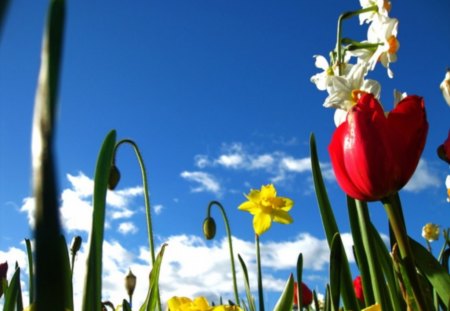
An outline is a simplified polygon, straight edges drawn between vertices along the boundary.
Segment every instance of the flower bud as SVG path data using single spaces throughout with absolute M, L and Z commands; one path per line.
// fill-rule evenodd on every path
M 444 143 L 439 146 L 437 150 L 438 157 L 449 164 L 450 164 L 450 129 L 448 135 L 448 136 Z
M 132 296 L 136 286 L 136 277 L 131 271 L 131 269 L 130 269 L 128 274 L 125 278 L 125 287 L 127 291 L 127 293 L 130 297 Z
M 81 236 L 75 236 L 72 240 L 71 246 L 70 250 L 72 255 L 76 255 L 76 253 L 80 250 L 82 242 L 82 240 Z
M 213 218 L 211 217 L 206 217 L 203 223 L 203 233 L 206 239 L 209 240 L 213 239 L 215 237 L 216 231 L 216 224 Z
M 113 164 L 110 168 L 110 171 L 108 183 L 108 189 L 110 190 L 114 190 L 118 184 L 120 180 L 120 172 L 117 167 Z
M 8 265 L 7 261 L 5 262 L 0 264 L 0 298 L 3 294 L 3 286 L 4 280 L 6 280 L 7 275 Z
M 431 223 L 427 223 L 422 229 L 422 237 L 428 241 L 428 242 L 432 242 L 433 241 L 438 240 L 440 231 L 439 226 Z

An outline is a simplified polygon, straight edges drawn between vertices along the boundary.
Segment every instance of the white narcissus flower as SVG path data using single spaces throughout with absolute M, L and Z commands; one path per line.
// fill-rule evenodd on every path
M 379 9 L 376 11 L 369 12 L 360 14 L 359 16 L 360 24 L 363 24 L 364 22 L 369 23 L 376 19 L 383 19 L 388 17 L 388 14 L 391 8 L 391 2 L 386 0 L 360 0 L 360 4 L 362 8 L 363 9 L 371 7 L 376 5 Z
M 376 20 L 369 26 L 368 31 L 368 42 L 373 43 L 380 43 L 375 52 L 371 56 L 369 60 L 367 60 L 370 65 L 370 70 L 373 70 L 377 62 L 380 61 L 385 68 L 387 68 L 388 77 L 393 78 L 393 73 L 389 66 L 389 65 L 397 60 L 397 52 L 400 47 L 399 42 L 397 38 L 398 30 L 398 20 L 393 18 L 387 18 L 382 21 Z
M 363 63 L 358 63 L 360 64 L 353 65 L 348 73 L 342 76 L 331 76 L 329 79 L 329 83 L 327 87 L 327 91 L 329 95 L 326 99 L 324 105 L 326 107 L 333 107 L 347 111 L 355 104 L 357 100 L 355 92 L 363 91 L 368 93 L 372 93 L 376 98 L 379 98 L 380 88 L 379 83 L 373 80 L 365 80 L 364 78 L 367 72 L 367 64 Z
M 440 88 L 442 92 L 444 98 L 448 105 L 450 106 L 450 69 L 447 70 L 447 71 L 444 79 L 440 85 Z
M 311 77 L 310 81 L 315 84 L 318 89 L 322 91 L 326 90 L 329 83 L 331 77 L 338 74 L 338 70 L 336 66 L 332 66 L 324 56 L 320 55 L 314 55 L 315 61 L 315 66 L 318 68 L 324 70 L 321 72 L 316 74 Z M 347 63 L 350 57 L 346 57 L 345 62 L 341 67 L 342 71 L 342 74 L 346 74 L 351 70 L 352 65 Z
M 446 183 L 444 184 L 446 184 L 447 192 L 447 202 L 450 202 L 450 175 L 448 175 L 446 179 Z
M 440 231 L 440 229 L 438 225 L 431 223 L 427 223 L 422 229 L 422 237 L 429 242 L 434 242 L 432 241 L 438 240 Z

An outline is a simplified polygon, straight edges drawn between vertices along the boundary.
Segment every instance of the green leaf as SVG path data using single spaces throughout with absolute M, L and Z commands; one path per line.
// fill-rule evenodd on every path
M 9 284 L 4 293 L 4 304 L 3 311 L 9 311 L 22 310 L 23 308 L 22 299 L 22 295 L 20 281 L 20 268 L 17 268 Z
M 292 310 L 293 305 L 294 289 L 294 279 L 292 274 L 291 274 L 280 297 L 278 301 L 273 310 L 276 311 L 287 311 Z
M 409 241 L 413 252 L 415 256 L 416 265 L 421 272 L 428 280 L 430 282 L 440 298 L 446 305 L 447 309 L 450 310 L 450 277 L 447 272 L 432 255 L 432 254 L 425 249 L 422 245 L 413 239 L 410 238 Z
M 244 276 L 244 283 L 247 299 L 250 311 L 256 311 L 256 307 L 254 299 L 252 295 L 249 283 L 248 271 L 245 263 L 240 255 L 238 253 L 238 258 L 242 268 Z
M 104 228 L 106 201 L 107 187 L 112 160 L 116 137 L 116 132 L 113 130 L 106 136 L 98 156 L 94 180 L 93 205 L 93 216 L 88 258 L 87 261 L 87 268 L 83 298 L 83 303 L 82 310 L 87 311 L 101 311 L 102 267 L 102 251 L 104 232 Z
M 65 308 L 69 310 L 74 310 L 73 295 L 72 276 L 70 262 L 66 240 L 65 240 L 64 236 L 61 236 L 60 241 L 60 248 L 63 267 L 63 279 L 65 283 L 64 290 L 65 288 Z
M 341 262 L 343 254 L 345 251 L 343 247 L 341 238 L 339 233 L 336 233 L 334 237 L 331 245 L 330 260 L 330 294 L 332 309 L 336 311 L 339 309 L 340 297 L 340 293 L 341 291 L 340 287 L 341 283 Z
M 335 234 L 339 232 L 333 212 L 330 204 L 325 186 L 323 180 L 320 168 L 316 147 L 314 135 L 311 133 L 310 141 L 311 163 L 315 189 L 317 201 L 318 203 L 323 225 L 326 235 L 330 248 Z M 340 285 L 342 298 L 345 309 L 350 310 L 360 310 L 353 290 L 353 282 L 346 254 L 343 252 L 341 257 L 342 261 L 340 262 L 341 266 L 341 273 L 340 278 L 342 283 Z
M 165 248 L 168 244 L 163 244 L 159 253 L 158 254 L 154 264 L 150 273 L 149 282 L 149 288 L 146 299 L 143 304 L 139 310 L 142 311 L 151 311 L 155 310 L 157 303 L 159 299 L 159 279 L 160 269 L 164 253 Z
M 122 305 L 122 310 L 125 311 L 132 311 L 131 307 L 127 300 L 125 299 L 124 298 Z
M 34 269 L 33 256 L 30 239 L 25 239 L 26 246 L 28 259 L 29 279 L 29 286 L 28 284 L 29 290 L 29 305 L 33 304 L 35 300 L 35 295 L 34 276 Z

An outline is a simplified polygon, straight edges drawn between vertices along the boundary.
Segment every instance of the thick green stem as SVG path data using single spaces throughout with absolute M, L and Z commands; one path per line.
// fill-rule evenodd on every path
M 263 292 L 262 275 L 261 262 L 260 247 L 259 236 L 257 233 L 255 236 L 256 242 L 256 246 L 257 264 L 258 284 L 259 311 L 264 311 L 264 297 Z
M 414 257 L 410 246 L 405 223 L 402 212 L 400 201 L 396 195 L 392 195 L 382 200 L 389 219 L 390 224 L 396 240 L 400 253 L 401 258 L 405 266 L 406 273 L 410 283 L 418 310 L 429 310 L 427 305 L 423 296 L 424 291 L 421 288 L 418 277 L 414 260 Z
M 147 175 L 143 159 L 139 149 L 136 143 L 129 139 L 123 139 L 116 144 L 114 152 L 113 165 L 115 162 L 115 158 L 117 151 L 118 147 L 122 144 L 126 143 L 130 144 L 133 148 L 137 157 L 141 171 L 143 186 L 145 207 L 146 211 L 147 229 L 152 266 L 154 266 L 155 260 L 155 256 L 154 243 L 152 223 L 151 214 L 151 208 L 149 196 L 149 188 L 148 184 Z M 161 310 L 161 304 L 160 297 L 158 294 L 158 310 Z
M 219 208 L 222 214 L 225 224 L 228 241 L 229 248 L 232 273 L 233 280 L 233 284 L 235 299 L 237 305 L 240 305 L 240 302 L 238 292 L 235 266 L 233 249 L 231 232 L 228 219 L 226 215 L 224 207 L 222 206 L 220 202 L 216 201 L 211 201 L 208 206 L 207 211 L 207 216 L 209 219 L 210 215 L 210 211 L 212 206 L 215 205 Z

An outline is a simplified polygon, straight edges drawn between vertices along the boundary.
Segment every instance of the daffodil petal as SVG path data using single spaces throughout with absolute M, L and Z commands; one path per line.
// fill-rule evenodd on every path
M 269 229 L 271 225 L 272 219 L 270 215 L 265 213 L 259 213 L 254 216 L 253 223 L 254 230 L 256 234 L 260 235 L 262 234 Z
M 288 213 L 287 211 L 282 210 L 278 210 L 273 212 L 273 221 L 278 223 L 285 224 L 289 224 L 293 223 L 293 219 L 292 218 Z
M 240 210 L 247 211 L 253 215 L 254 215 L 259 212 L 259 206 L 254 203 L 250 201 L 247 201 L 243 203 L 237 208 Z
M 294 205 L 294 201 L 288 198 L 284 197 L 280 197 L 284 202 L 283 207 L 282 205 L 281 210 L 285 211 L 289 211 L 293 206 Z

